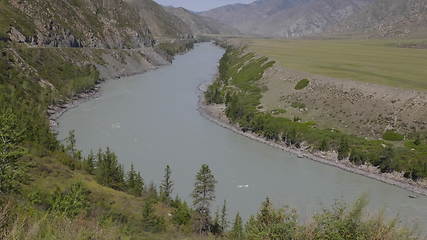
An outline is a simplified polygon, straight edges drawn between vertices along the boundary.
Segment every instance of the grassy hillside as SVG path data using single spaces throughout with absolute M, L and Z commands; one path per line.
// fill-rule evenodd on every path
M 262 55 L 268 56 L 276 60 L 284 67 L 311 73 L 328 76 L 336 78 L 341 78 L 398 87 L 423 90 L 427 90 L 427 67 L 427 49 L 421 48 L 406 48 L 402 46 L 423 42 L 423 40 L 320 40 L 278 40 L 254 39 L 249 41 L 249 49 L 250 49 Z

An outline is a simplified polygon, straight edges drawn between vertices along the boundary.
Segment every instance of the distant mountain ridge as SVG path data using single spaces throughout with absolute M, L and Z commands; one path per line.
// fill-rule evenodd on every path
M 236 4 L 228 5 L 200 13 L 200 15 L 212 18 L 236 28 L 241 32 L 245 34 L 263 36 L 291 38 L 310 36 L 323 33 L 341 33 L 345 32 L 358 33 L 365 33 L 385 37 L 400 36 L 415 32 L 425 31 L 427 23 L 426 0 L 258 0 L 249 4 Z
M 364 32 L 379 37 L 385 37 L 418 36 L 423 37 L 427 36 L 427 0 L 376 0 L 357 13 L 351 16 L 337 26 L 331 29 L 331 31 L 352 32 Z
M 199 35 L 200 34 L 224 34 L 228 35 L 233 34 L 238 34 L 239 32 L 238 30 L 225 24 L 221 23 L 215 19 L 199 15 L 186 9 L 181 7 L 177 8 L 173 7 L 165 7 L 166 11 L 174 15 L 183 21 L 189 27 L 193 34 Z

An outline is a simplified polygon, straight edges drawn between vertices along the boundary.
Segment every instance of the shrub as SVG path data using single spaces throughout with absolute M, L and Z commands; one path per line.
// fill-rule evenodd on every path
M 155 212 L 153 205 L 154 205 L 153 201 L 149 200 L 147 200 L 143 208 L 143 214 L 142 212 L 143 217 L 142 224 L 143 230 L 149 232 L 161 232 L 165 230 L 166 229 L 165 220 L 164 218 L 156 215 Z
M 308 86 L 309 82 L 309 80 L 307 79 L 303 79 L 299 81 L 295 86 L 295 90 L 301 90 Z
M 73 217 L 85 210 L 89 207 L 89 201 L 88 199 L 89 191 L 83 187 L 81 183 L 74 184 L 68 189 L 62 192 L 57 189 L 52 197 L 50 210 L 64 215 L 69 217 Z
M 393 130 L 388 130 L 383 134 L 383 138 L 384 140 L 393 141 L 402 141 L 404 138 L 404 136 L 398 133 Z
M 285 109 L 284 109 L 275 109 L 271 111 L 271 114 L 276 115 L 282 114 L 287 112 L 286 111 Z
M 304 109 L 306 107 L 304 103 L 296 102 L 294 102 L 290 105 L 294 108 L 300 109 Z

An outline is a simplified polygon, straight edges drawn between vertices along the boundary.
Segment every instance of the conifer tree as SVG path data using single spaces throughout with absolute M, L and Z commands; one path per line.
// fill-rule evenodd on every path
M 241 218 L 239 213 L 237 213 L 235 217 L 234 223 L 231 231 L 230 236 L 232 240 L 240 240 L 244 239 L 243 224 L 242 218 Z
M 90 174 L 94 174 L 95 168 L 95 156 L 92 150 L 86 158 L 84 162 L 84 167 L 83 165 L 84 170 Z
M 143 215 L 142 224 L 143 230 L 149 232 L 159 232 L 164 231 L 166 227 L 164 218 L 156 215 L 155 213 L 154 206 L 153 207 L 154 203 L 152 200 L 146 200 L 146 201 L 143 208 L 142 217 Z
M 97 155 L 98 159 L 97 158 L 96 178 L 99 183 L 103 185 L 111 187 L 118 190 L 123 190 L 125 186 L 124 175 L 124 171 L 122 166 L 118 162 L 116 155 L 107 147 L 107 148 L 104 154 L 100 149 Z
M 136 180 L 137 174 L 134 168 L 134 166 L 132 162 L 131 167 L 127 174 L 126 179 L 126 189 L 129 193 L 134 195 L 138 195 L 138 193 L 136 191 Z
M 193 190 L 192 194 L 193 202 L 193 206 L 196 212 L 196 220 L 197 224 L 196 229 L 199 233 L 206 232 L 210 232 L 210 206 L 211 202 L 215 199 L 215 189 L 216 181 L 214 176 L 209 168 L 209 165 L 203 164 L 200 169 L 196 175 L 196 179 Z
M 222 234 L 222 231 L 220 223 L 220 215 L 218 207 L 215 212 L 215 216 L 211 224 L 210 225 L 210 232 L 215 235 L 219 235 Z
M 76 153 L 76 145 L 75 130 L 70 130 L 67 137 L 65 140 L 66 145 L 66 149 L 69 154 L 74 157 Z
M 226 231 L 228 227 L 227 212 L 227 207 L 226 205 L 227 203 L 225 199 L 223 205 L 221 212 L 220 223 L 219 221 L 222 231 L 224 232 Z
M 165 169 L 164 178 L 160 186 L 160 193 L 161 197 L 164 202 L 168 203 L 170 202 L 173 189 L 173 182 L 171 179 L 171 170 L 169 165 L 166 165 Z
M 141 196 L 144 190 L 144 181 L 142 177 L 140 172 L 138 172 L 135 179 L 135 191 L 137 195 L 137 196 Z
M 158 201 L 158 196 L 159 198 L 156 185 L 152 182 L 150 182 L 149 186 L 148 184 L 147 190 L 148 198 L 154 201 Z

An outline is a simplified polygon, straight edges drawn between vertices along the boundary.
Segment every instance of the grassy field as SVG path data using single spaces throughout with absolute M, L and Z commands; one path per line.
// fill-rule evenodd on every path
M 422 44 L 415 44 L 425 42 L 425 40 L 284 40 L 262 39 L 245 39 L 249 44 L 249 48 L 259 54 L 271 57 L 279 62 L 284 66 L 291 69 L 337 78 L 341 78 L 405 88 L 423 90 L 427 90 L 427 48 Z

